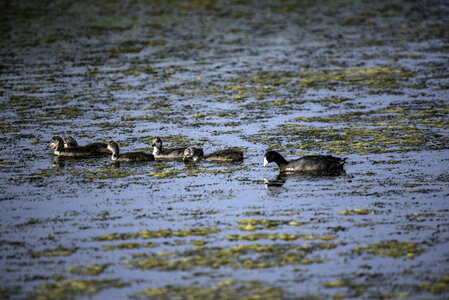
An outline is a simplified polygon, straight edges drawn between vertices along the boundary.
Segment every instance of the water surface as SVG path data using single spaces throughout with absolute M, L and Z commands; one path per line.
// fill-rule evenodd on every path
M 448 5 L 443 1 L 377 1 L 373 4 L 362 1 L 116 1 L 56 1 L 46 6 L 24 2 L 1 5 L 0 117 L 1 143 L 0 161 L 1 221 L 0 230 L 1 297 L 15 299 L 82 299 L 141 298 L 168 299 L 191 296 L 195 298 L 375 298 L 444 299 L 449 297 L 448 114 Z M 166 147 L 201 146 L 206 153 L 233 146 L 246 152 L 243 163 L 185 163 L 178 161 L 111 164 L 109 156 L 80 159 L 55 159 L 48 148 L 53 135 L 73 135 L 81 145 L 94 141 L 118 141 L 122 151 L 151 151 L 151 140 L 158 135 Z M 306 173 L 281 176 L 274 163 L 263 169 L 263 154 L 274 149 L 290 159 L 309 154 L 329 154 L 348 158 L 345 173 L 334 176 L 314 176 Z

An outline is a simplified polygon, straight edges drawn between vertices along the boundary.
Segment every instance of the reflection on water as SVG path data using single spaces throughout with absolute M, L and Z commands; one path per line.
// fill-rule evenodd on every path
M 285 184 L 287 180 L 292 179 L 299 181 L 316 181 L 322 179 L 331 179 L 338 176 L 346 176 L 346 170 L 338 170 L 331 172 L 314 171 L 300 172 L 281 172 L 273 179 L 264 178 L 265 188 L 276 187 L 281 187 Z
M 272 187 L 282 187 L 286 181 L 286 178 L 287 176 L 280 174 L 275 177 L 277 178 L 272 179 L 264 178 L 265 187 L 268 189 Z
M 442 1 L 363 1 L 363 5 L 354 5 L 354 1 L 121 1 L 54 1 L 47 7 L 36 1 L 10 1 L 0 9 L 2 31 L 0 53 L 0 267 L 0 296 L 13 299 L 206 298 L 302 298 L 319 299 L 364 298 L 449 298 L 447 256 L 449 141 L 447 74 L 448 6 Z M 153 139 L 159 135 L 168 149 L 196 145 L 209 154 L 221 149 L 236 148 L 245 151 L 243 163 L 162 161 L 113 164 L 110 157 L 73 158 L 51 156 L 48 143 L 54 135 L 75 137 L 80 146 L 96 141 L 116 140 L 127 151 L 151 152 Z M 313 154 L 347 157 L 346 174 L 278 173 L 278 166 L 261 167 L 266 149 L 280 151 L 290 158 Z

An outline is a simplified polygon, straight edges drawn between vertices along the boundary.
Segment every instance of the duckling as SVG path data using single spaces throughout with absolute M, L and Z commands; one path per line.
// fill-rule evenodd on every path
M 152 161 L 154 160 L 154 156 L 152 154 L 148 154 L 143 152 L 131 152 L 120 154 L 118 144 L 114 141 L 112 141 L 107 144 L 107 149 L 112 152 L 111 160 L 114 162 L 131 162 L 148 161 Z
M 264 168 L 269 162 L 274 162 L 278 165 L 281 172 L 309 171 L 322 172 L 342 171 L 347 158 L 342 158 L 334 157 L 330 155 L 322 156 L 324 155 L 315 155 L 305 156 L 295 160 L 287 161 L 282 155 L 275 151 L 268 151 L 264 157 Z
M 239 161 L 243 160 L 243 152 L 238 150 L 230 149 L 221 150 L 205 155 L 204 154 L 202 148 L 188 147 L 184 152 L 184 160 L 187 160 L 191 158 L 195 161 L 201 160 L 216 161 Z
M 105 154 L 109 155 L 111 153 L 107 148 L 107 143 L 99 142 L 93 142 L 95 143 L 90 143 L 84 146 L 84 147 L 88 148 L 92 148 L 97 152 L 100 154 Z M 64 138 L 64 148 L 68 148 L 77 147 L 78 145 L 77 141 L 72 137 L 70 136 L 68 136 Z
M 65 136 L 63 142 L 64 140 L 64 148 L 68 148 L 77 147 L 78 145 L 77 141 L 71 136 Z
M 195 162 L 200 160 L 204 155 L 203 149 L 202 148 L 192 147 L 191 146 L 186 148 L 183 154 L 183 159 L 184 161 L 188 161 L 189 159 L 193 159 Z
M 57 136 L 54 136 L 51 141 L 51 142 L 50 146 L 53 151 L 53 154 L 57 156 L 79 157 L 84 157 L 96 155 L 99 153 L 93 148 L 88 148 L 84 147 L 76 146 L 69 148 L 64 148 L 64 143 L 61 137 Z
M 162 140 L 158 137 L 153 140 L 152 145 L 154 147 L 153 152 L 154 157 L 157 159 L 182 159 L 184 154 L 185 148 L 163 149 L 162 144 Z

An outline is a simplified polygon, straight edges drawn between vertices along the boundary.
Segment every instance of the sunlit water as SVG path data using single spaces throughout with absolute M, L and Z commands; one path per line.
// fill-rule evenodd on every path
M 425 4 L 378 2 L 366 6 L 356 1 L 296 3 L 271 1 L 255 2 L 184 2 L 154 5 L 139 3 L 71 3 L 57 2 L 48 7 L 16 3 L 2 8 L 2 31 L 0 91 L 1 141 L 0 164 L 1 218 L 0 237 L 1 297 L 14 299 L 121 298 L 172 298 L 182 295 L 197 298 L 241 298 L 251 296 L 266 298 L 445 298 L 449 297 L 448 170 L 448 60 L 447 3 L 437 1 Z M 48 148 L 53 135 L 74 136 L 81 145 L 94 141 L 118 141 L 122 152 L 138 150 L 150 152 L 152 138 L 161 136 L 165 147 L 202 146 L 206 153 L 235 146 L 246 153 L 242 163 L 226 163 L 166 161 L 112 164 L 109 157 L 78 159 L 55 159 Z M 269 149 L 277 150 L 289 159 L 312 153 L 348 157 L 344 173 L 338 175 L 280 174 L 274 163 L 263 169 L 263 154 Z

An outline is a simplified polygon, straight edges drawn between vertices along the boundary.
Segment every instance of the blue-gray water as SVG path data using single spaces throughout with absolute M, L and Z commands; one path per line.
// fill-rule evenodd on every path
M 0 296 L 5 299 L 218 298 L 373 298 L 444 299 L 449 297 L 448 170 L 449 153 L 448 4 L 443 1 L 376 1 L 175 1 L 163 2 L 139 1 L 55 1 L 44 6 L 32 2 L 2 3 L 0 62 L 0 192 Z M 118 141 L 122 151 L 152 151 L 151 140 L 158 135 L 166 147 L 201 146 L 206 153 L 234 146 L 246 152 L 243 163 L 184 163 L 180 161 L 111 164 L 109 157 L 63 160 L 52 157 L 49 146 L 53 135 L 74 136 L 81 145 L 96 141 Z M 282 177 L 274 163 L 262 168 L 265 151 L 275 149 L 290 159 L 309 154 L 328 154 L 348 158 L 344 173 L 336 176 L 292 175 Z

